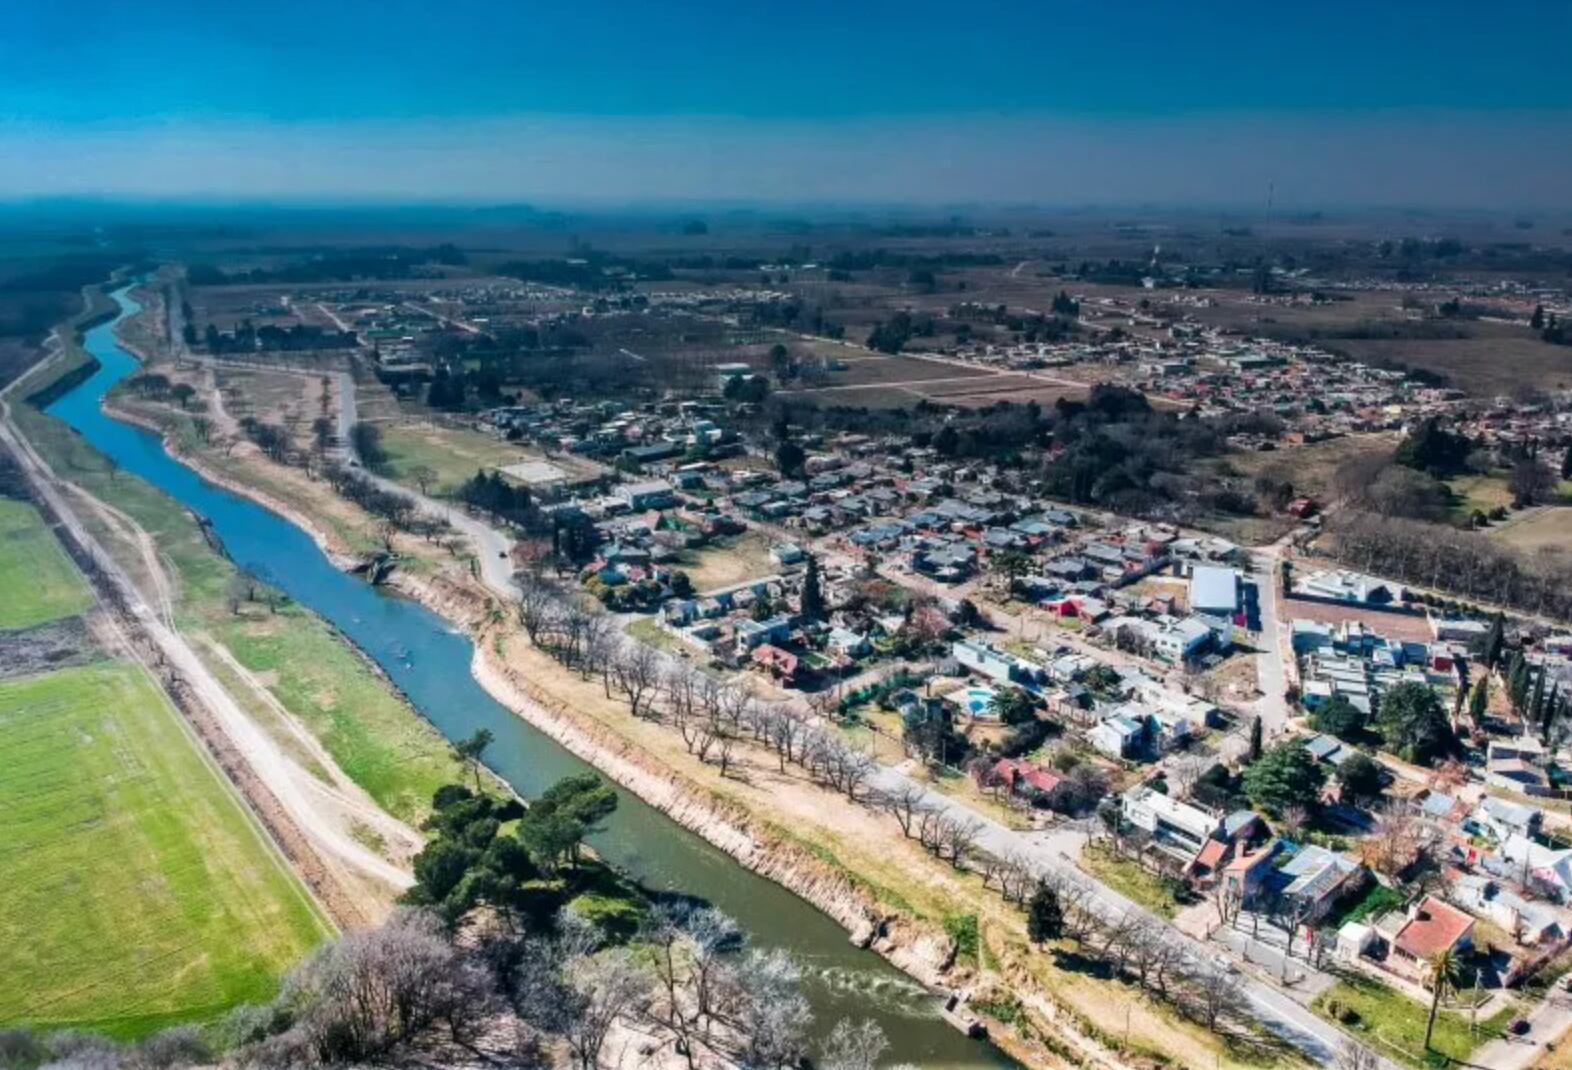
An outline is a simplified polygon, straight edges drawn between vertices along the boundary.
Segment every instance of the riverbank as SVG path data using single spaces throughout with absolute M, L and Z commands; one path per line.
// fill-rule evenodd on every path
M 477 680 L 519 720 L 536 728 L 749 869 L 790 890 L 925 984 L 944 988 L 976 983 L 995 987 L 1031 983 L 1031 1005 L 1023 1014 L 1032 1022 L 1044 1023 L 1040 1008 L 1051 1008 L 1059 1021 L 1042 1027 L 1046 1035 L 1078 1037 L 1103 1052 L 1121 1046 L 1153 1064 L 1255 1066 L 1167 1007 L 1117 984 L 1061 964 L 1055 955 L 1027 950 L 1021 914 L 1003 904 L 975 873 L 954 870 L 924 853 L 882 817 L 774 766 L 773 756 L 744 754 L 726 774 L 684 752 L 675 732 L 635 718 L 602 694 L 599 680 L 584 680 L 528 645 L 502 607 L 453 556 L 422 546 L 426 568 L 394 570 L 390 586 L 444 616 L 475 640 L 469 661 Z M 224 459 L 208 454 L 203 457 L 247 473 L 226 482 L 247 499 L 267 501 L 262 487 L 284 485 L 314 502 L 331 491 L 297 469 L 280 469 L 255 452 Z M 965 956 L 953 956 L 950 930 L 976 933 Z M 1117 1035 L 1126 1021 L 1134 1025 L 1135 1042 L 1101 1045 L 1096 1038 Z M 333 545 L 329 527 L 310 524 L 313 539 Z M 1033 1064 L 1055 1065 L 1060 1059 L 1049 1054 L 1032 1059 Z

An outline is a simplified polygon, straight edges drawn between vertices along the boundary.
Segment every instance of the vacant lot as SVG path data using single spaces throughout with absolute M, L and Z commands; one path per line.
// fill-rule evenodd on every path
M 99 1029 L 126 1037 L 142 1034 L 176 1021 L 208 1019 L 238 1003 L 269 998 L 280 974 L 328 934 L 328 926 L 227 786 L 196 748 L 176 713 L 139 666 L 105 663 L 0 682 L 0 813 L 0 885 L 0 1021 Z
M 688 573 L 696 592 L 704 592 L 775 574 L 780 569 L 769 553 L 769 542 L 762 534 L 750 531 L 743 534 L 722 539 L 695 551 L 687 551 L 678 567 Z
M 1297 493 L 1311 496 L 1324 505 L 1334 499 L 1333 478 L 1340 468 L 1361 458 L 1378 454 L 1390 454 L 1396 446 L 1395 438 L 1387 435 L 1348 435 L 1303 445 L 1289 445 L 1270 451 L 1241 451 L 1228 454 L 1226 462 L 1233 470 L 1246 477 L 1264 476 L 1288 481 Z
M 0 615 L 0 630 L 20 629 L 83 612 L 92 604 L 92 596 L 81 576 L 56 541 L 40 515 L 29 503 L 0 498 Z
M 389 455 L 388 472 L 390 477 L 411 486 L 416 486 L 415 474 L 423 467 L 435 474 L 432 493 L 449 494 L 482 469 L 498 469 L 531 461 L 546 460 L 542 453 L 482 432 L 428 423 L 405 423 L 383 425 L 383 445 Z M 563 470 L 569 480 L 594 476 L 595 470 L 579 458 L 559 454 L 553 456 L 549 463 Z

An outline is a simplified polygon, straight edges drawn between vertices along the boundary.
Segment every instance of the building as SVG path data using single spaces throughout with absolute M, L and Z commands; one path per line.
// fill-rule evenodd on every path
M 1367 873 L 1361 865 L 1341 855 L 1314 844 L 1302 848 L 1286 863 L 1277 870 L 1275 894 L 1292 914 L 1305 924 L 1314 924 L 1329 912 L 1338 899 L 1362 887 Z
M 1139 785 L 1124 794 L 1121 801 L 1121 814 L 1131 825 L 1148 833 L 1156 845 L 1183 856 L 1186 862 L 1194 858 L 1208 841 L 1222 831 L 1222 820 L 1213 813 L 1156 791 L 1147 785 Z
M 1238 572 L 1233 569 L 1199 564 L 1193 569 L 1190 581 L 1189 602 L 1191 612 L 1231 619 L 1240 609 L 1240 581 Z
M 1126 713 L 1116 713 L 1104 718 L 1087 732 L 1089 742 L 1101 753 L 1115 759 L 1133 758 L 1145 752 L 1149 742 L 1150 724 L 1145 718 L 1132 716 Z
M 628 508 L 632 510 L 661 509 L 668 508 L 677 502 L 672 484 L 662 480 L 623 483 L 614 488 L 613 495 L 627 504 Z
M 1431 961 L 1442 952 L 1463 952 L 1470 946 L 1475 920 L 1470 914 L 1427 894 L 1404 915 L 1389 915 L 1377 921 L 1376 932 L 1387 937 L 1391 948 L 1384 963 L 1387 969 L 1414 982 L 1428 985 Z

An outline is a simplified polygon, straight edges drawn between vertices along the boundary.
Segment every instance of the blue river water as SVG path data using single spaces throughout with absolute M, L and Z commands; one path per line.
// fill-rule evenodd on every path
M 100 408 L 105 392 L 140 366 L 116 341 L 112 322 L 86 333 L 85 347 L 101 363 L 98 371 L 47 409 L 126 471 L 152 484 L 208 520 L 230 556 L 336 626 L 384 670 L 423 715 L 450 739 L 464 738 L 483 726 L 496 737 L 487 755 L 488 764 L 520 793 L 531 797 L 561 777 L 589 767 L 497 703 L 470 675 L 471 641 L 426 607 L 377 589 L 337 569 L 302 530 L 258 504 L 209 483 L 168 454 L 157 436 L 109 417 Z M 879 1020 L 891 1042 L 887 1060 L 929 1067 L 983 1068 L 1015 1065 L 990 1045 L 966 1039 L 938 1018 L 936 999 L 874 954 L 854 947 L 836 923 L 780 887 L 744 869 L 731 858 L 624 791 L 616 814 L 592 843 L 602 857 L 653 890 L 699 896 L 736 918 L 757 946 L 787 946 L 804 966 L 819 1033 L 842 1017 Z M 112 294 L 121 309 L 117 322 L 141 309 L 125 288 Z

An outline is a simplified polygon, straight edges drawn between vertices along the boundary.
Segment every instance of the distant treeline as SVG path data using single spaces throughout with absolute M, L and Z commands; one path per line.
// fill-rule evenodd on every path
M 229 271 L 212 264 L 196 263 L 188 267 L 187 278 L 192 285 L 207 286 L 253 283 L 301 283 L 391 279 L 418 276 L 421 269 L 429 265 L 457 266 L 467 263 L 467 255 L 451 242 L 423 248 L 400 246 L 372 247 L 310 257 L 277 267 Z
M 105 281 L 116 268 L 139 259 L 139 254 L 121 252 L 116 254 L 98 253 L 66 256 L 43 262 L 7 277 L 0 273 L 0 337 L 26 337 L 44 334 L 78 309 L 82 287 Z

